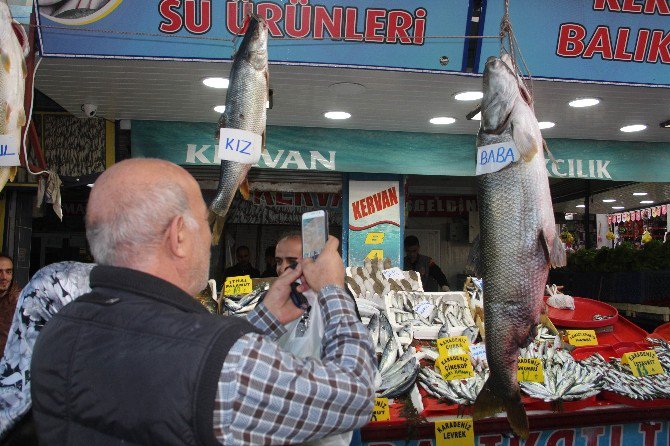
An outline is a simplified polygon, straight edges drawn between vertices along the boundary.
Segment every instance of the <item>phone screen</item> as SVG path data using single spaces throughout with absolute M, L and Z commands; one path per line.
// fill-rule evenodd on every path
M 328 223 L 326 211 L 314 211 L 303 214 L 302 219 L 302 234 L 303 256 L 305 258 L 315 258 L 322 250 L 327 240 L 328 234 Z

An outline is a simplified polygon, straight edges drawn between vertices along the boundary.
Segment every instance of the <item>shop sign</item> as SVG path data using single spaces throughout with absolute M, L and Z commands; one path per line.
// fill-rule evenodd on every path
M 233 38 L 245 34 L 245 17 L 252 13 L 265 20 L 269 32 L 268 55 L 271 63 L 356 67 L 398 70 L 415 70 L 434 72 L 463 72 L 464 37 L 442 38 L 438 36 L 464 36 L 467 30 L 470 2 L 454 0 L 369 0 L 363 3 L 349 0 L 277 0 L 255 1 L 225 0 L 155 0 L 153 8 L 137 0 L 112 0 L 92 8 L 90 2 L 68 2 L 64 7 L 51 0 L 35 0 L 39 8 L 38 21 L 41 52 L 47 56 L 215 61 L 231 60 L 233 53 Z
M 362 266 L 365 259 L 379 258 L 383 259 L 390 258 L 393 265 L 399 265 L 401 260 L 400 253 L 400 227 L 401 209 L 399 204 L 401 190 L 399 181 L 349 181 L 348 224 L 348 266 Z
M 469 212 L 478 212 L 477 195 L 459 196 L 437 195 L 410 195 L 407 200 L 408 215 L 412 217 L 444 217 L 467 216 Z
M 670 3 L 666 0 L 566 0 L 558 2 L 538 2 L 534 0 L 517 0 L 509 4 L 509 11 L 516 39 L 515 45 L 522 50 L 525 63 L 534 77 L 614 83 L 639 84 L 669 87 L 670 83 L 668 72 L 670 65 L 670 32 L 667 24 L 670 19 Z M 497 35 L 506 2 L 499 1 L 493 2 L 486 2 L 483 35 Z M 483 72 L 485 62 L 489 55 L 499 55 L 499 41 L 491 39 L 483 41 L 479 63 L 479 73 Z
M 537 431 L 531 431 L 527 440 L 521 440 L 517 437 L 504 433 L 495 433 L 477 434 L 474 438 L 474 445 L 479 446 L 587 446 L 606 446 L 639 445 L 652 446 L 668 444 L 670 432 L 670 422 L 651 420 L 645 422 L 556 429 Z M 436 444 L 436 438 L 428 438 L 412 440 L 402 439 L 364 442 L 364 446 L 432 446 Z

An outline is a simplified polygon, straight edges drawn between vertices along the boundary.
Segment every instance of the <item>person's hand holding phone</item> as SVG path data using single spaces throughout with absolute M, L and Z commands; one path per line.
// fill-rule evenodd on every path
M 345 271 L 342 259 L 337 250 L 340 240 L 330 235 L 326 244 L 316 260 L 310 258 L 306 258 L 301 261 L 302 271 L 306 281 L 310 288 L 318 292 L 326 285 L 336 285 L 343 288 Z
M 290 297 L 291 289 L 291 284 L 297 280 L 303 273 L 301 265 L 299 264 L 294 268 L 287 268 L 273 283 L 264 298 L 263 302 L 266 307 L 278 320 L 283 325 L 284 325 L 302 316 L 303 310 L 295 305 Z

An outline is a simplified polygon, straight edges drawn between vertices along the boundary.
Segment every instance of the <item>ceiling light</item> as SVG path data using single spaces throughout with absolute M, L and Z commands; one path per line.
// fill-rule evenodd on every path
M 641 203 L 639 204 L 652 204 L 655 202 L 652 200 L 644 200 L 639 202 Z
M 600 101 L 599 99 L 595 98 L 578 98 L 568 103 L 572 107 L 580 108 L 593 106 L 597 105 Z
M 478 91 L 465 91 L 467 92 L 463 92 L 457 93 L 454 97 L 455 99 L 459 101 L 472 101 L 481 99 L 483 97 L 483 93 Z
M 643 124 L 637 124 L 633 125 L 630 125 L 620 128 L 620 131 L 625 132 L 636 132 L 644 130 L 648 127 L 647 126 Z
M 616 201 L 616 199 L 603 199 L 602 201 L 605 203 L 611 203 Z
M 229 84 L 229 80 L 227 78 L 217 77 L 210 77 L 202 79 L 202 83 L 205 85 L 212 88 L 223 89 L 228 88 Z
M 645 196 L 649 194 L 646 192 L 636 192 L 632 194 L 635 196 Z
M 547 121 L 542 121 L 544 122 L 539 122 L 538 125 L 540 129 L 547 129 L 551 128 L 555 126 L 555 123 Z
M 349 119 L 351 116 L 351 114 L 346 112 L 340 111 L 331 111 L 325 113 L 324 116 L 329 119 L 340 120 Z
M 583 204 L 579 204 L 581 205 L 576 205 L 577 208 L 585 208 L 585 205 Z
M 670 120 L 668 120 L 660 123 L 660 127 L 665 128 L 670 128 Z
M 220 113 L 224 113 L 226 108 L 225 105 L 218 105 L 213 108 L 215 112 Z
M 619 210 L 626 208 L 623 206 L 613 206 L 612 209 Z
M 450 117 L 436 117 L 429 120 L 430 124 L 440 125 L 445 125 L 454 123 L 457 119 Z

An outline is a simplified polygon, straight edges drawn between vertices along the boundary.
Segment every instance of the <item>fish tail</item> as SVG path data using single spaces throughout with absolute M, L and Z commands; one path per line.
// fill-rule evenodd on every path
M 525 410 L 521 401 L 521 397 L 518 391 L 514 398 L 510 400 L 504 400 L 497 395 L 492 390 L 493 385 L 490 378 L 489 378 L 480 392 L 475 401 L 473 419 L 477 420 L 489 417 L 501 412 L 506 411 L 508 420 L 514 433 L 523 439 L 527 439 L 529 435 L 529 428 L 527 416 Z
M 218 245 L 222 235 L 224 227 L 225 220 L 225 216 L 221 216 L 214 212 L 210 211 L 209 218 L 209 223 L 212 228 L 212 246 Z

